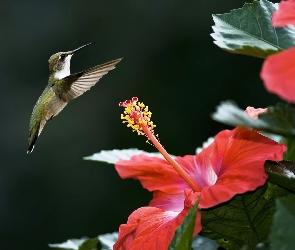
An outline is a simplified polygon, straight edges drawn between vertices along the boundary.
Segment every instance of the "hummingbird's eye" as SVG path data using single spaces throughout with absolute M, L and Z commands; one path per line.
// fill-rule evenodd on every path
M 61 60 L 65 59 L 66 55 L 67 54 L 61 54 L 59 57 L 59 59 L 63 59 Z

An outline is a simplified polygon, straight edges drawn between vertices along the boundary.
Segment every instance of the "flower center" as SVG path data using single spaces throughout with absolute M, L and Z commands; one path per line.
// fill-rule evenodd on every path
M 140 135 L 146 136 L 148 138 L 147 142 L 153 144 L 164 157 L 196 193 L 202 190 L 187 173 L 183 169 L 168 153 L 161 144 L 158 139 L 158 135 L 154 135 L 154 128 L 156 127 L 151 120 L 152 113 L 148 110 L 148 106 L 146 106 L 142 103 L 138 102 L 138 98 L 134 96 L 131 100 L 127 100 L 119 103 L 119 106 L 125 107 L 124 114 L 121 115 L 121 119 L 124 120 L 123 123 L 127 123 L 127 127 L 131 127 L 133 130 L 133 132 L 137 132 L 139 136 Z
M 146 132 L 154 134 L 154 128 L 156 127 L 151 120 L 151 117 L 152 113 L 148 110 L 148 106 L 146 106 L 142 103 L 138 102 L 138 98 L 134 96 L 131 100 L 127 100 L 119 103 L 119 106 L 125 107 L 124 116 L 122 113 L 121 115 L 121 119 L 124 120 L 123 123 L 128 123 L 126 127 L 130 127 L 134 130 L 132 131 L 138 133 L 138 135 L 142 135 L 147 137 L 149 141 L 150 139 Z

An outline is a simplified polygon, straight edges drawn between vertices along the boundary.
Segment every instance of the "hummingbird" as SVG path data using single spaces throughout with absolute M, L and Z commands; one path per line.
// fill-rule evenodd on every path
M 40 135 L 47 121 L 58 115 L 69 102 L 75 98 L 81 95 L 95 85 L 99 80 L 101 78 L 110 71 L 114 69 L 116 64 L 120 62 L 122 58 L 114 60 L 108 62 L 77 73 L 70 74 L 70 61 L 72 56 L 78 51 L 94 43 L 95 42 L 91 42 L 71 51 L 65 52 L 59 52 L 52 55 L 49 59 L 49 77 L 48 84 L 35 105 L 32 112 L 29 125 L 28 149 L 27 152 L 28 154 L 32 152 L 36 143 L 37 139 Z

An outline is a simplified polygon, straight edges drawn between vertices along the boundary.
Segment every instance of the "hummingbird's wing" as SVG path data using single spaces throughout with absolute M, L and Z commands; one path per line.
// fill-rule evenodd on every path
M 73 99 L 81 95 L 88 90 L 97 83 L 100 78 L 101 78 L 111 70 L 114 69 L 116 64 L 120 62 L 122 58 L 120 58 L 94 67 L 84 71 L 78 73 L 72 74 L 56 82 L 53 87 L 54 92 L 59 96 L 59 98 L 65 102 L 68 102 Z

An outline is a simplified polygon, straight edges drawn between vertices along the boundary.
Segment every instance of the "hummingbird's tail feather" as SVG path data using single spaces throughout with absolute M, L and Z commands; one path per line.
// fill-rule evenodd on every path
M 38 137 L 38 136 L 36 133 L 33 137 L 32 136 L 28 147 L 27 154 L 31 153 L 33 150 Z
M 29 145 L 28 147 L 27 154 L 33 153 L 32 152 L 35 146 L 36 142 L 38 138 L 38 133 L 35 133 L 31 134 L 30 132 L 29 139 Z M 39 131 L 39 128 L 38 129 Z
M 32 153 L 33 150 L 35 146 L 37 140 L 47 120 L 43 119 L 38 123 L 30 130 L 29 137 L 29 143 L 28 147 L 27 154 Z

